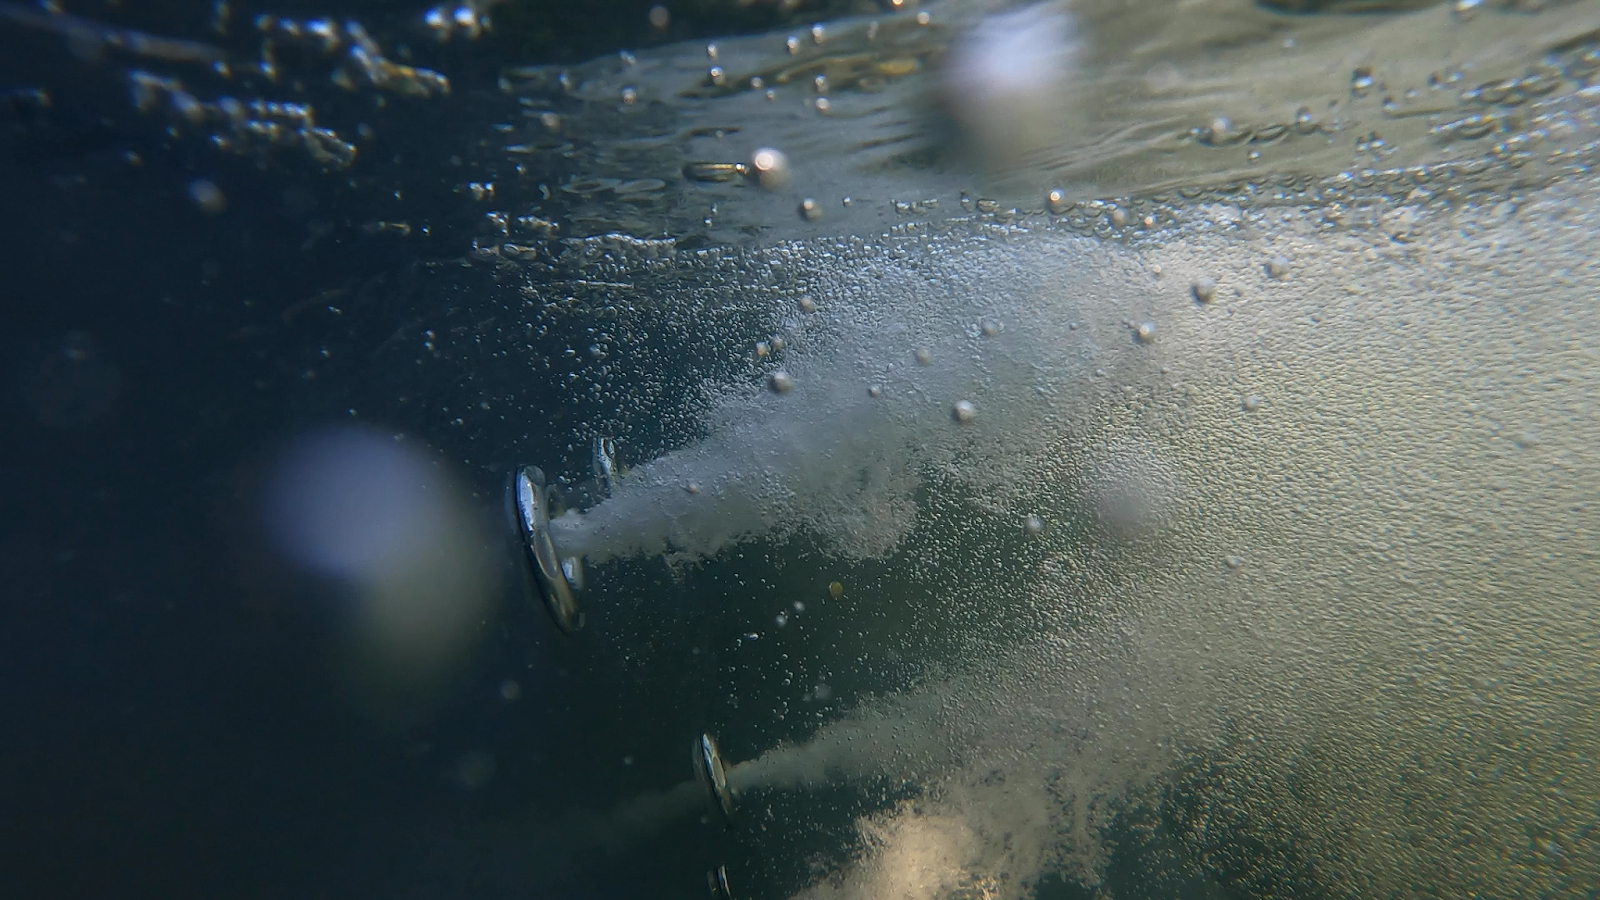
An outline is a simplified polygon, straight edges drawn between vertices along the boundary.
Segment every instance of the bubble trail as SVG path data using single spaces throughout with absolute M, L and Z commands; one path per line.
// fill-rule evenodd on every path
M 681 560 L 702 559 L 755 536 L 785 537 L 801 529 L 822 536 L 841 557 L 868 559 L 890 552 L 914 524 L 916 486 L 929 472 L 964 468 L 998 484 L 1022 475 L 1029 449 L 1050 436 L 1039 426 L 1090 409 L 1110 373 L 1129 367 L 1149 369 L 1151 355 L 1134 353 L 1122 323 L 1128 315 L 1148 316 L 1153 303 L 1175 308 L 1177 298 L 1157 298 L 1152 279 L 1132 252 L 1061 234 L 1014 237 L 1039 247 L 1038 260 L 1024 262 L 1010 247 L 976 233 L 885 239 L 884 244 L 860 244 L 809 293 L 822 303 L 815 313 L 790 313 L 785 330 L 794 336 L 781 369 L 760 383 L 730 387 L 712 406 L 707 437 L 638 467 L 617 482 L 612 498 L 592 509 L 552 519 L 549 531 L 559 553 L 601 562 L 611 558 L 662 554 Z

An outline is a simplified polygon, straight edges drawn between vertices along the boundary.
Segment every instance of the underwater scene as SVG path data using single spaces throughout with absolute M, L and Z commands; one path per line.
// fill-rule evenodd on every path
M 1600 3 L 1593 0 L 606 0 L 471 0 L 434 6 L 366 0 L 0 1 L 0 243 L 10 335 L 0 617 L 0 895 L 35 898 L 715 898 L 719 900 L 1050 900 L 1162 898 L 1600 898 L 1600 95 Z

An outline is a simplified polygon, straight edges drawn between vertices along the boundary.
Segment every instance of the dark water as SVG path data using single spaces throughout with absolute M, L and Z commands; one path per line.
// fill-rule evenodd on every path
M 971 514 L 961 484 L 927 481 L 916 496 L 929 519 L 961 525 L 913 535 L 887 560 L 842 556 L 815 534 L 753 542 L 705 561 L 626 560 L 591 571 L 589 622 L 576 640 L 562 635 L 525 592 L 501 495 L 512 467 L 535 462 L 569 486 L 588 478 L 592 440 L 618 436 L 624 465 L 639 466 L 708 432 L 702 388 L 754 377 L 747 348 L 768 335 L 774 316 L 765 296 L 652 306 L 653 292 L 743 286 L 740 253 L 795 237 L 868 235 L 900 222 L 891 201 L 974 163 L 949 120 L 869 79 L 938 61 L 902 13 L 904 53 L 865 76 L 858 61 L 828 69 L 842 111 L 854 97 L 888 97 L 824 130 L 795 115 L 787 147 L 843 143 L 872 164 L 829 172 L 826 155 L 794 153 L 796 172 L 836 193 L 879 192 L 854 207 L 831 201 L 825 219 L 771 215 L 767 195 L 694 181 L 683 164 L 744 159 L 725 142 L 758 92 L 676 119 L 672 100 L 598 104 L 551 88 L 552 65 L 571 65 L 609 93 L 632 78 L 617 52 L 790 29 L 804 41 L 811 23 L 890 12 L 871 3 L 688 3 L 655 28 L 648 3 L 512 3 L 493 5 L 490 33 L 436 42 L 419 10 L 372 3 L 233 7 L 225 29 L 207 5 L 68 5 L 66 14 L 0 5 L 0 258 L 7 325 L 0 579 L 0 895 L 22 897 L 597 897 L 702 895 L 707 870 L 726 863 L 739 897 L 793 896 L 867 855 L 856 820 L 938 791 L 885 773 L 806 791 L 752 791 L 733 830 L 699 811 L 658 821 L 615 812 L 688 780 L 691 741 L 713 731 L 731 762 L 802 744 L 854 708 L 933 684 L 974 648 L 1024 643 L 1045 613 L 982 600 L 1024 593 L 1029 546 L 1013 529 Z M 448 485 L 462 557 L 487 561 L 462 646 L 433 677 L 378 684 L 350 646 L 363 585 L 285 563 L 260 510 L 289 447 L 332 426 L 408 447 Z M 1305 851 L 1290 812 L 1271 822 L 1213 800 L 1253 780 L 1248 758 L 1195 750 L 1152 792 L 1112 798 L 1098 886 L 1045 866 L 1004 887 L 1042 897 L 1357 897 L 1339 861 Z M 235 63 L 260 56 L 256 13 L 359 19 L 395 60 L 450 77 L 449 99 L 329 84 L 339 65 L 283 39 L 281 80 L 213 73 L 181 56 L 200 46 Z M 316 121 L 359 149 L 353 164 L 330 163 L 300 138 L 247 138 L 217 118 L 185 122 L 171 90 L 140 111 L 136 72 L 181 76 L 185 90 L 208 102 L 223 91 L 314 104 Z M 1132 134 L 1111 160 L 1054 159 L 1074 202 L 1189 178 L 1201 141 L 1186 130 L 1183 147 Z M 617 231 L 635 238 L 549 259 L 530 226 L 484 224 L 494 208 L 539 211 L 577 238 Z M 653 271 L 650 240 L 700 260 L 631 294 L 606 281 Z M 640 90 L 701 79 L 701 60 L 646 65 Z M 944 593 L 992 562 L 991 596 L 953 612 Z M 571 117 L 544 145 L 512 151 L 540 110 Z M 821 281 L 777 267 L 763 284 L 776 296 Z M 1064 516 L 1050 533 L 1086 543 L 1092 526 Z M 539 195 L 582 177 L 613 179 L 605 186 Z M 947 887 L 940 896 L 996 897 L 979 883 Z M 131 30 L 194 43 L 153 49 Z M 1565 896 L 1596 895 L 1576 867 Z M 650 140 L 679 128 L 693 136 L 664 150 Z M 984 547 L 994 558 L 951 557 L 948 547 Z M 991 194 L 1040 192 L 999 179 Z M 1592 824 L 1565 853 L 1595 847 Z M 1550 49 L 1574 58 L 1594 41 Z

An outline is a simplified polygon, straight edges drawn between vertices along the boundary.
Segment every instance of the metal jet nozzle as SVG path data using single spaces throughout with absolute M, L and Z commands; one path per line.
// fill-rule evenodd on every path
M 581 586 L 581 562 L 575 557 L 563 561 L 557 554 L 549 533 L 549 498 L 544 474 L 537 466 L 522 466 L 514 472 L 509 490 L 510 505 L 519 531 L 524 552 L 522 556 L 529 574 L 544 604 L 560 629 L 566 633 L 573 633 L 583 626 L 584 617 L 577 600 L 577 594 Z

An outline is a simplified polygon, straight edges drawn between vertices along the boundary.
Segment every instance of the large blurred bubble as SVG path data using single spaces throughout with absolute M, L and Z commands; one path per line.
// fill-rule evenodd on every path
M 944 73 L 945 104 L 970 147 L 980 155 L 983 166 L 995 172 L 1005 172 L 1057 143 L 1065 118 L 1063 108 L 1072 95 L 1067 88 L 1071 69 L 1082 48 L 1074 24 L 1065 12 L 1050 3 L 985 18 L 952 48 Z
M 362 684 L 382 691 L 424 689 L 442 682 L 464 661 L 491 599 L 492 571 L 486 560 L 481 529 L 466 506 L 462 492 L 449 476 L 419 449 L 397 438 L 358 428 L 340 426 L 297 438 L 277 463 L 263 499 L 265 523 L 276 550 L 303 572 L 335 582 L 341 664 Z

